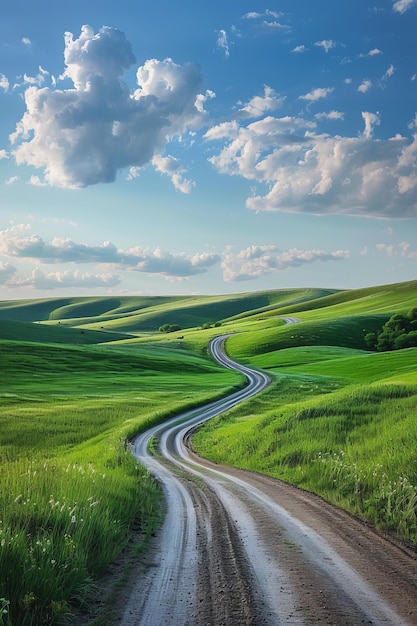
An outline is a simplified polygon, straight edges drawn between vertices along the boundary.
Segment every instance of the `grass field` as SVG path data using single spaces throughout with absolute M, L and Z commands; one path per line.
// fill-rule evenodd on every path
M 274 381 L 267 391 L 206 424 L 192 439 L 196 450 L 214 460 L 267 473 L 309 489 L 411 544 L 417 545 L 417 348 L 384 353 L 368 352 L 363 336 L 381 327 L 393 313 L 405 313 L 417 304 L 417 282 L 350 291 L 296 289 L 227 296 L 91 298 L 69 298 L 0 302 L 0 625 L 21 626 L 71 623 L 71 613 L 90 598 L 95 581 L 125 546 L 132 529 L 141 534 L 143 546 L 160 519 L 161 489 L 133 459 L 127 443 L 137 432 L 184 409 L 226 394 L 243 382 L 239 376 L 217 366 L 208 357 L 208 341 L 217 334 L 230 334 L 226 347 L 231 357 L 269 371 Z M 157 330 L 163 323 L 180 325 L 180 332 L 163 334 Z M 286 326 L 282 318 L 291 314 L 301 322 Z M 221 327 L 200 328 L 206 323 L 218 322 Z
M 73 608 L 89 598 L 93 582 L 124 547 L 131 529 L 141 533 L 145 542 L 159 521 L 161 492 L 157 484 L 133 459 L 126 441 L 144 428 L 188 407 L 226 393 L 240 380 L 231 373 L 227 374 L 214 364 L 200 356 L 157 347 L 138 347 L 125 351 L 121 348 L 109 351 L 103 346 L 77 346 L 0 341 L 2 372 L 0 392 L 0 597 L 7 603 L 2 623 L 20 626 L 57 623 L 69 617 Z

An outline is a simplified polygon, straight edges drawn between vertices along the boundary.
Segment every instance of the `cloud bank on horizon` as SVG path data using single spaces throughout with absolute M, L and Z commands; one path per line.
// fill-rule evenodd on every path
M 122 26 L 94 27 L 82 22 L 73 32 L 62 30 L 63 48 L 55 51 L 55 71 L 35 59 L 40 49 L 31 30 L 21 31 L 19 41 L 22 58 L 32 59 L 32 70 L 15 72 L 0 64 L 0 105 L 18 97 L 20 106 L 0 148 L 0 164 L 7 164 L 3 185 L 11 198 L 14 189 L 56 190 L 78 196 L 103 189 L 103 184 L 120 185 L 120 189 L 141 188 L 144 171 L 160 174 L 177 200 L 197 198 L 206 177 L 225 190 L 239 183 L 241 213 L 285 216 L 288 220 L 297 216 L 372 220 L 376 225 L 392 219 L 398 223 L 417 217 L 417 103 L 417 62 L 408 48 L 401 49 L 401 28 L 416 19 L 417 0 L 388 0 L 383 7 L 367 2 L 356 5 L 363 12 L 358 41 L 328 17 L 310 32 L 291 2 L 283 2 L 279 11 L 265 8 L 255 0 L 251 8 L 226 7 L 212 24 L 204 55 L 172 41 L 172 55 L 147 55 L 144 45 L 138 62 L 138 39 L 130 41 Z M 17 209 L 13 217 L 0 223 L 0 286 L 13 290 L 25 288 L 43 290 L 84 288 L 112 290 L 123 286 L 127 275 L 157 277 L 174 284 L 217 273 L 225 284 L 255 281 L 314 266 L 322 268 L 346 267 L 357 257 L 396 259 L 398 266 L 416 259 L 417 240 L 400 234 L 395 241 L 383 241 L 382 230 L 356 254 L 353 237 L 314 241 L 307 231 L 300 238 L 266 228 L 256 241 L 249 230 L 240 236 L 237 216 L 235 230 L 217 242 L 212 231 L 181 244 L 167 231 L 156 245 L 146 244 L 146 235 L 122 225 L 123 236 L 113 224 L 110 236 L 78 234 L 74 237 L 41 233 L 42 206 L 33 211 Z M 142 206 L 144 233 L 148 219 L 161 226 L 170 204 L 160 200 L 157 208 Z M 365 13 L 370 25 L 378 17 L 385 31 L 361 31 Z M 201 19 L 194 41 L 204 33 L 205 23 Z M 396 57 L 391 39 L 400 51 Z M 167 34 L 175 25 L 165 24 Z M 248 62 L 259 48 L 259 56 Z

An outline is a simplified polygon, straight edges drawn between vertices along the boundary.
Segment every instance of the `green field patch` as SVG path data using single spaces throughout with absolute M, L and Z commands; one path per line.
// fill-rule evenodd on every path
M 161 489 L 148 473 L 140 467 L 131 454 L 129 441 L 137 433 L 176 414 L 229 393 L 242 382 L 241 377 L 222 368 L 203 356 L 157 346 L 111 349 L 101 346 L 70 346 L 1 341 L 2 371 L 0 398 L 0 597 L 9 602 L 7 616 L 12 626 L 52 624 L 64 619 L 69 620 L 74 606 L 88 600 L 93 581 L 126 545 L 127 538 L 133 530 L 141 536 L 141 546 L 156 528 L 161 516 Z

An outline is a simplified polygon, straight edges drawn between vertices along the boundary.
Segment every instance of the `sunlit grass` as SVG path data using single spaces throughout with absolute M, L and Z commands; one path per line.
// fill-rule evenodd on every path
M 417 544 L 417 375 L 413 383 L 349 385 L 345 381 L 327 376 L 300 375 L 279 375 L 274 386 L 259 397 L 207 423 L 193 438 L 193 446 L 201 454 L 219 462 L 269 474 L 318 493 L 334 503 L 374 523 L 377 527 L 389 530 L 401 538 Z
M 2 378 L 0 397 L 0 598 L 4 599 L 0 623 L 15 626 L 29 626 L 60 623 L 62 619 L 69 619 L 73 607 L 87 600 L 94 581 L 123 549 L 131 529 L 141 534 L 143 543 L 159 523 L 161 491 L 154 479 L 133 460 L 128 441 L 138 432 L 180 411 L 225 394 L 242 381 L 240 377 L 224 370 L 211 361 L 198 355 L 161 348 L 107 349 L 103 347 L 75 347 L 16 342 L 0 342 L 2 361 Z
M 374 355 L 365 349 L 364 336 L 379 327 L 395 312 L 405 312 L 417 304 L 415 282 L 349 291 L 298 289 L 222 296 L 91 298 L 64 298 L 0 303 L 2 323 L 1 360 L 0 410 L 0 623 L 17 626 L 56 624 L 68 618 L 75 603 L 84 602 L 93 581 L 122 548 L 132 527 L 143 533 L 144 541 L 158 521 L 161 492 L 151 477 L 134 462 L 127 443 L 137 432 L 178 412 L 224 395 L 242 383 L 242 378 L 217 366 L 208 357 L 208 341 L 220 333 L 230 334 L 226 348 L 232 357 L 268 370 L 275 377 L 272 388 L 206 425 L 193 439 L 200 452 L 219 461 L 271 474 L 315 492 L 406 540 L 416 543 L 417 401 L 416 349 Z M 167 335 L 157 332 L 162 323 L 179 324 L 183 330 Z M 300 318 L 302 323 L 285 326 L 282 319 L 285 314 Z M 222 326 L 203 330 L 203 323 L 219 321 Z

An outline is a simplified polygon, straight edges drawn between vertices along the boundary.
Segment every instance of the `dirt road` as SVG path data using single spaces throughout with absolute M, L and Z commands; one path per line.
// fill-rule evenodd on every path
M 313 495 L 269 477 L 212 464 L 197 457 L 188 447 L 190 428 L 261 390 L 270 381 L 266 375 L 234 364 L 222 353 L 222 338 L 211 345 L 214 356 L 227 367 L 236 367 L 248 377 L 248 386 L 227 399 L 174 419 L 139 436 L 134 443 L 134 455 L 162 481 L 166 497 L 166 516 L 163 526 L 136 569 L 134 583 L 124 595 L 124 609 L 118 623 L 124 626 L 217 626 L 310 625 L 318 623 L 351 626 L 365 624 L 398 626 L 417 624 L 417 555 L 379 536 L 363 524 Z M 150 437 L 158 438 L 160 456 L 152 457 L 146 449 Z

